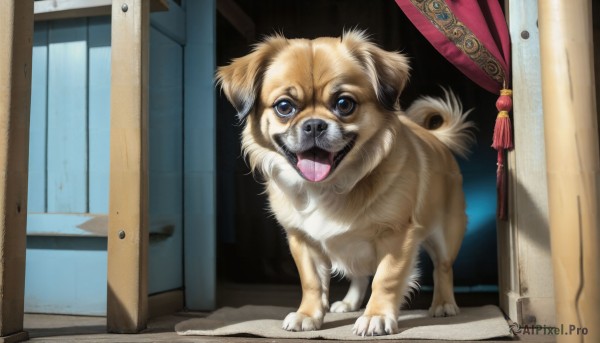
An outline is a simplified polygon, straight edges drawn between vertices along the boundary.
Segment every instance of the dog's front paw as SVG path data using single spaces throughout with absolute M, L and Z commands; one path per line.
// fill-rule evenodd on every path
M 307 315 L 300 312 L 292 312 L 287 315 L 283 322 L 282 329 L 289 331 L 312 331 L 317 330 L 321 327 L 323 320 L 323 316 L 316 316 L 312 317 Z
M 353 328 L 353 334 L 361 336 L 374 336 L 394 334 L 398 332 L 397 319 L 392 316 L 386 315 L 375 315 L 371 316 L 367 315 L 363 315 L 358 318 Z
M 455 303 L 442 303 L 438 304 L 432 304 L 432 305 L 429 310 L 429 315 L 433 317 L 441 317 L 454 316 L 460 313 L 460 311 L 458 307 Z
M 331 305 L 330 312 L 339 313 L 350 312 L 358 310 L 359 306 L 351 304 L 348 302 L 342 301 L 338 301 L 336 302 L 335 302 Z

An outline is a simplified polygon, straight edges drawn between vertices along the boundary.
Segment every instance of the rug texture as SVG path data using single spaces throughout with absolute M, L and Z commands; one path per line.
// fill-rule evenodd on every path
M 293 312 L 293 308 L 269 306 L 254 306 L 250 305 L 238 308 L 224 307 L 203 318 L 195 318 L 178 323 L 175 327 L 176 332 L 181 335 L 223 336 L 248 335 L 270 338 L 282 338 L 348 340 L 364 340 L 364 338 L 352 334 L 352 328 L 356 320 L 363 312 L 335 313 L 327 313 L 321 329 L 317 331 L 301 332 L 289 332 L 281 329 L 282 321 L 288 313 Z M 386 336 L 368 337 L 372 339 L 422 339 L 445 340 L 479 340 L 512 336 L 508 324 L 499 308 L 492 305 L 462 308 L 459 315 L 452 317 L 433 318 L 429 317 L 426 310 L 402 310 L 398 322 L 400 333 Z

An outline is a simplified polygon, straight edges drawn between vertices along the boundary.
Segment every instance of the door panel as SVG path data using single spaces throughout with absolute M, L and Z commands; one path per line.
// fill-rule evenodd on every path
M 106 312 L 106 246 L 108 202 L 110 117 L 111 31 L 109 17 L 97 17 L 35 23 L 32 86 L 28 232 L 26 283 L 26 312 L 101 315 Z M 150 29 L 150 102 L 149 106 L 150 156 L 150 223 L 149 288 L 150 294 L 183 288 L 183 192 L 183 46 L 155 28 Z
M 31 313 L 48 313 L 94 315 L 104 315 L 106 311 L 106 275 L 107 271 L 106 238 L 72 237 L 51 237 L 27 236 L 27 253 L 25 305 L 25 311 Z
M 108 192 L 108 167 L 110 55 L 110 19 L 105 17 L 35 23 L 31 107 L 29 195 L 28 205 L 25 310 L 29 312 L 101 315 L 106 311 L 106 247 Z
M 50 22 L 48 37 L 48 133 L 47 148 L 48 155 L 47 164 L 47 200 L 48 212 L 79 213 L 87 213 L 87 140 L 87 74 L 88 70 L 87 25 L 87 19 L 74 19 L 70 20 Z
M 109 166 L 110 156 L 109 150 L 110 134 L 110 86 L 111 72 L 110 68 L 111 38 L 110 18 L 104 17 L 102 18 L 90 18 L 88 26 L 88 53 L 90 66 L 88 70 L 89 86 L 89 105 L 88 109 L 89 121 L 88 133 L 89 137 L 89 213 L 108 213 Z

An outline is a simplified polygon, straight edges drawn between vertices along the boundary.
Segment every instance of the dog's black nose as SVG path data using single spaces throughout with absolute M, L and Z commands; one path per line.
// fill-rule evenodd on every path
M 328 126 L 328 125 L 324 120 L 318 119 L 309 119 L 303 123 L 303 130 L 306 135 L 309 135 L 317 137 L 321 135 L 325 131 L 327 130 Z

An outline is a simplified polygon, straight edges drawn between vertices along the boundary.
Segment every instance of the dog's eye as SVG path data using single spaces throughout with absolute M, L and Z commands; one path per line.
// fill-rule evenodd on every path
M 296 108 L 294 104 L 291 101 L 287 100 L 280 100 L 274 105 L 274 109 L 278 116 L 283 117 L 287 117 L 291 116 L 296 113 Z
M 335 107 L 335 112 L 339 115 L 343 116 L 347 116 L 351 114 L 354 110 L 356 104 L 354 100 L 348 97 L 341 97 L 336 100 Z

